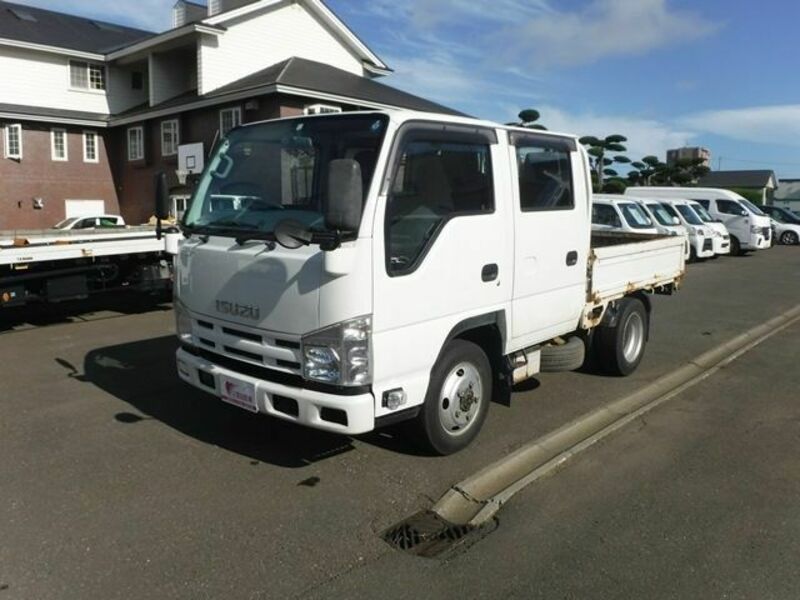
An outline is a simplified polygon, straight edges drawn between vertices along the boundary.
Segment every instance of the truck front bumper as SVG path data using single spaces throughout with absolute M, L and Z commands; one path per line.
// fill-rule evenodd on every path
M 722 237 L 715 237 L 713 242 L 714 254 L 730 254 L 730 239 L 728 238 L 726 239 Z
M 375 426 L 375 402 L 371 393 L 349 396 L 321 392 L 293 387 L 252 377 L 220 366 L 202 357 L 193 355 L 182 348 L 177 351 L 177 370 L 180 378 L 195 387 L 222 399 L 221 380 L 226 380 L 250 384 L 255 389 L 255 400 L 258 412 L 314 428 L 342 434 L 355 435 L 372 431 Z

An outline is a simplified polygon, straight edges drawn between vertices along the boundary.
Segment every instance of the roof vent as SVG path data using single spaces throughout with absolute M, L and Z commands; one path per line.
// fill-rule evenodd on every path
M 18 8 L 9 8 L 8 10 L 16 17 L 20 20 L 31 22 L 37 22 L 37 19 L 28 11 L 24 9 Z

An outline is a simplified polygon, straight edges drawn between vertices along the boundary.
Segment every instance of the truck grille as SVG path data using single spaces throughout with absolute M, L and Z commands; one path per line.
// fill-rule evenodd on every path
M 730 240 L 730 236 L 727 234 L 725 235 L 723 235 L 723 240 L 728 241 Z
M 713 240 L 709 239 L 705 239 L 703 243 L 703 250 L 705 251 L 714 249 L 713 248 Z
M 205 347 L 229 358 L 294 374 L 301 374 L 301 345 L 298 337 L 264 331 L 203 318 L 204 319 L 193 319 L 193 335 Z
M 771 232 L 771 228 L 769 227 L 763 227 L 762 229 L 762 233 L 766 240 L 770 239 Z

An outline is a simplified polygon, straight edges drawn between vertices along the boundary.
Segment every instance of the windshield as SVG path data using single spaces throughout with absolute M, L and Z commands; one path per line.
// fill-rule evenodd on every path
M 324 226 L 323 212 L 327 202 L 327 167 L 334 159 L 350 159 L 359 164 L 363 187 L 362 205 L 368 191 L 386 128 L 386 115 L 344 115 L 339 116 L 313 117 L 264 123 L 235 129 L 221 142 L 203 175 L 184 218 L 184 226 L 189 230 L 229 236 L 248 234 L 273 234 L 276 223 L 291 218 L 312 230 L 322 230 Z
M 703 222 L 708 223 L 713 223 L 718 221 L 713 218 L 701 204 L 697 203 L 692 203 L 691 207 L 694 211 L 701 218 Z
M 689 205 L 683 204 L 679 204 L 674 207 L 680 212 L 686 222 L 692 225 L 701 225 L 703 224 L 701 220 Z
M 658 222 L 660 224 L 664 226 L 675 226 L 673 220 L 674 216 L 669 212 L 665 206 L 659 203 L 653 203 L 647 205 L 647 206 Z
M 79 219 L 76 217 L 72 218 L 70 218 L 63 220 L 54 226 L 55 229 L 66 229 L 76 222 Z
M 800 219 L 794 214 L 791 211 L 777 207 L 773 207 L 770 211 L 770 217 L 776 221 L 780 223 L 787 224 L 800 224 Z
M 742 199 L 738 202 L 743 205 L 748 211 L 754 215 L 759 216 L 766 216 L 764 212 L 759 209 L 756 205 L 745 199 Z
M 626 221 L 630 227 L 639 229 L 648 228 L 652 228 L 653 224 L 651 220 L 644 210 L 637 203 L 620 203 L 619 207 Z

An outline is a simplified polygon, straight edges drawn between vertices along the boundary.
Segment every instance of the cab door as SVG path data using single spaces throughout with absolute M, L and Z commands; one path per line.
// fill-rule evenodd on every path
M 514 184 L 514 284 L 512 302 L 512 342 L 518 348 L 537 343 L 571 331 L 577 327 L 586 299 L 587 264 L 590 245 L 590 191 L 587 186 L 585 161 L 573 139 L 547 135 L 513 133 L 510 150 Z
M 404 124 L 396 135 L 376 213 L 374 229 L 374 310 L 373 323 L 376 389 L 389 380 L 408 392 L 410 404 L 421 402 L 427 387 L 430 370 L 444 343 L 455 327 L 470 319 L 481 321 L 508 312 L 513 276 L 509 175 L 505 140 L 498 140 L 497 130 L 472 126 L 411 121 Z

